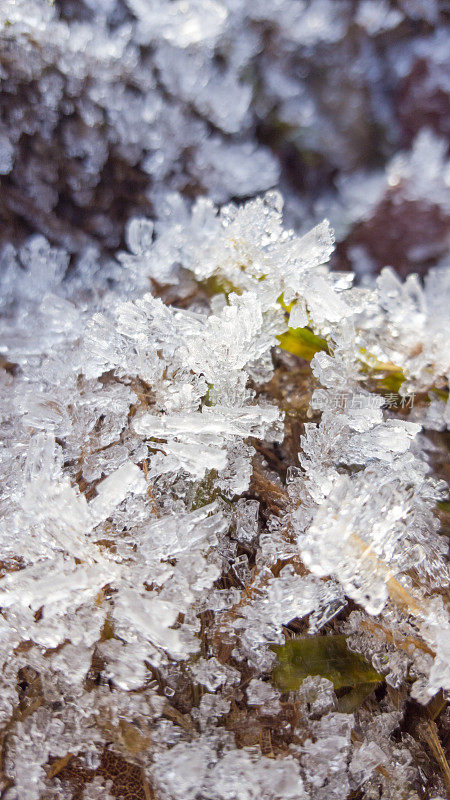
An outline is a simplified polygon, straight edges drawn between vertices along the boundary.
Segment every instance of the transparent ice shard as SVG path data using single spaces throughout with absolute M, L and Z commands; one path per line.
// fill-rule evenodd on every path
M 266 435 L 270 429 L 274 430 L 273 438 L 279 437 L 277 432 L 279 416 L 278 410 L 269 406 L 228 407 L 216 405 L 210 408 L 205 406 L 201 412 L 189 412 L 185 414 L 158 416 L 145 414 L 133 421 L 134 431 L 152 441 L 151 446 L 174 459 L 167 467 L 164 460 L 154 469 L 162 472 L 183 469 L 197 479 L 202 479 L 208 469 L 224 470 L 227 463 L 227 449 L 234 441 L 251 436 L 260 437 Z M 152 459 L 150 459 L 150 468 L 152 471 Z
M 370 777 L 376 767 L 387 763 L 387 757 L 381 748 L 373 741 L 368 743 L 363 743 L 355 752 L 350 762 L 349 771 L 352 777 L 355 786 L 359 786 L 365 783 Z
M 139 545 L 139 551 L 146 559 L 159 558 L 169 558 L 177 556 L 184 552 L 197 549 L 207 550 L 217 544 L 219 536 L 227 530 L 229 524 L 218 503 L 214 502 L 187 514 L 169 515 L 155 521 L 146 526 Z
M 136 643 L 125 643 L 121 642 L 116 639 L 110 639 L 98 645 L 98 651 L 101 657 L 105 659 L 106 664 L 104 672 L 106 678 L 112 680 L 116 686 L 125 691 L 131 691 L 137 689 L 143 685 L 148 675 L 148 670 L 144 663 L 147 656 L 147 649 L 140 644 Z
M 351 732 L 354 725 L 353 715 L 332 712 L 325 715 L 317 722 L 313 724 L 314 740 L 308 738 L 303 746 L 303 752 L 301 759 L 308 783 L 321 799 L 326 797 L 325 793 L 317 792 L 326 785 L 328 797 L 337 798 L 349 791 L 349 783 L 347 775 L 347 758 L 350 747 Z
M 114 605 L 114 618 L 120 627 L 122 637 L 127 641 L 131 635 L 124 632 L 129 628 L 132 636 L 137 636 L 141 640 L 149 643 L 155 648 L 167 651 L 171 657 L 176 659 L 185 658 L 190 652 L 195 651 L 197 647 L 194 642 L 186 642 L 180 632 L 172 628 L 177 619 L 179 611 L 175 604 L 161 599 L 154 593 L 140 593 L 132 589 L 126 589 L 121 592 Z M 149 660 L 153 660 L 155 656 L 148 654 Z
M 240 681 L 240 675 L 239 671 L 228 665 L 222 665 L 214 656 L 208 659 L 201 658 L 192 665 L 192 672 L 196 681 L 204 686 L 208 691 L 213 692 L 225 684 L 232 685 Z
M 279 692 L 270 684 L 258 679 L 254 678 L 249 683 L 246 690 L 247 697 L 247 701 L 250 706 L 259 706 L 262 714 L 275 715 L 281 711 L 281 706 L 279 700 Z
M 96 496 L 89 504 L 89 509 L 92 515 L 94 521 L 100 521 L 106 519 L 116 505 L 119 505 L 126 496 L 128 492 L 132 491 L 137 494 L 141 494 L 146 491 L 147 485 L 142 470 L 136 465 L 128 461 L 106 478 L 97 486 L 97 492 Z
M 307 713 L 312 715 L 328 713 L 333 710 L 336 704 L 336 698 L 332 682 L 320 676 L 309 676 L 302 681 L 301 685 L 296 694 L 296 697 Z

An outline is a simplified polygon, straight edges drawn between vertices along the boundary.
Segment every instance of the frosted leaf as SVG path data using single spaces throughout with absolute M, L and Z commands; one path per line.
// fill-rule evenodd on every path
M 267 650 L 268 644 L 282 644 L 284 640 L 282 627 L 295 619 L 304 617 L 312 612 L 316 612 L 318 618 L 323 611 L 323 625 L 342 605 L 342 595 L 337 585 L 330 582 L 323 582 L 310 575 L 303 577 L 295 574 L 291 566 L 287 565 L 282 570 L 279 577 L 275 578 L 271 574 L 267 583 L 263 582 L 256 597 L 239 609 L 239 616 L 232 624 L 239 637 L 239 649 L 236 654 L 263 670 L 271 667 L 275 655 Z M 329 616 L 325 611 L 333 606 L 333 611 Z

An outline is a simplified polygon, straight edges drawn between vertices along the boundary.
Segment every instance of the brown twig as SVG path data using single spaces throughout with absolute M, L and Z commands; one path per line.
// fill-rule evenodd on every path
M 427 744 L 441 772 L 447 791 L 450 792 L 450 767 L 440 741 L 436 724 L 433 720 L 422 718 L 417 724 L 416 728 L 418 736 Z

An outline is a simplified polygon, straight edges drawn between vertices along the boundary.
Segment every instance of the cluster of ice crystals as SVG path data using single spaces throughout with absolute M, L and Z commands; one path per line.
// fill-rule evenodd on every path
M 240 660 L 245 659 L 251 664 L 256 665 L 261 669 L 268 669 L 274 662 L 274 653 L 268 649 L 269 645 L 283 642 L 282 626 L 287 624 L 293 620 L 311 615 L 310 625 L 312 630 L 319 629 L 343 607 L 344 599 L 339 585 L 332 581 L 321 581 L 310 575 L 303 577 L 295 573 L 289 564 L 281 570 L 279 577 L 275 578 L 269 570 L 260 573 L 259 579 L 254 587 L 255 595 L 236 612 L 236 618 L 232 624 L 232 628 L 239 638 L 239 643 L 233 654 Z
M 329 713 L 313 724 L 314 741 L 308 738 L 304 743 L 301 760 L 305 770 L 305 774 L 308 782 L 315 791 L 314 796 L 321 800 L 328 798 L 338 798 L 346 795 L 350 788 L 347 773 L 346 761 L 349 750 L 351 733 L 354 723 L 353 715 L 334 713 Z
M 315 715 L 320 715 L 332 711 L 336 703 L 336 698 L 332 682 L 325 678 L 318 676 L 309 676 L 303 680 L 301 685 L 296 694 L 297 699 L 308 714 Z
M 317 635 L 352 599 L 361 609 L 337 625 L 397 690 L 412 677 L 411 696 L 422 703 L 450 684 L 445 545 L 434 510 L 443 486 L 431 477 L 420 426 L 442 432 L 450 421 L 448 218 L 448 38 L 438 2 L 318 0 L 81 0 L 5 0 L 0 9 L 0 71 L 4 101 L 0 122 L 0 176 L 5 176 L 0 257 L 0 391 L 2 446 L 0 453 L 0 628 L 2 756 L 1 790 L 9 800 L 71 799 L 73 779 L 64 767 L 77 755 L 89 775 L 77 792 L 84 800 L 125 796 L 129 789 L 106 778 L 103 763 L 111 753 L 137 771 L 145 796 L 178 800 L 331 800 L 368 787 L 374 797 L 399 798 L 418 778 L 409 749 L 389 739 L 402 713 L 379 712 L 370 726 L 361 714 L 339 714 L 333 684 L 320 676 L 305 678 L 290 705 L 270 681 L 274 644 L 284 644 L 286 627 Z M 315 387 L 306 424 L 295 405 L 299 386 L 281 399 L 266 386 L 284 370 L 293 381 L 298 365 L 275 350 L 283 334 L 304 335 L 319 348 L 311 363 Z M 396 399 L 421 398 L 407 416 L 388 409 L 379 375 L 405 378 Z M 423 270 L 437 262 L 423 280 L 412 274 L 403 283 L 393 268 Z M 335 236 L 326 215 L 336 227 L 338 272 L 329 270 Z M 364 286 L 353 288 L 350 264 Z
M 446 8 L 434 0 L 405 0 L 394 7 L 384 0 L 358 2 L 356 9 L 348 0 L 283 0 L 249 4 L 240 0 L 116 0 L 49 3 L 45 0 L 5 0 L 1 8 L 0 27 L 5 102 L 0 127 L 0 173 L 11 177 L 7 201 L 8 213 L 23 217 L 77 253 L 91 240 L 117 247 L 126 221 L 136 212 L 159 206 L 162 192 L 180 190 L 190 196 L 208 194 L 218 203 L 249 196 L 279 184 L 280 173 L 290 195 L 288 202 L 295 216 L 299 199 L 314 217 L 316 203 L 346 201 L 343 186 L 354 168 L 364 169 L 366 191 L 379 164 L 410 143 L 422 127 L 431 128 L 431 146 L 425 151 L 431 170 L 441 152 L 434 140 L 448 133 L 448 35 L 445 28 Z M 430 195 L 429 173 L 413 162 L 412 194 L 436 208 L 440 201 Z M 294 176 L 294 192 L 289 189 L 289 178 L 304 169 L 313 178 L 311 193 Z M 117 179 L 119 198 L 116 207 L 109 182 L 112 172 Z M 347 210 L 355 223 L 360 203 L 351 202 Z M 89 224 L 82 216 L 92 202 L 97 206 Z M 406 175 L 408 167 L 394 161 L 394 174 Z M 328 176 L 338 171 L 336 194 Z M 367 255 L 382 266 L 375 252 Z M 428 181 L 424 195 L 419 187 Z
M 279 700 L 279 692 L 270 685 L 258 679 L 252 679 L 247 687 L 246 692 L 249 706 L 259 706 L 262 714 L 276 714 L 282 709 Z
M 450 331 L 447 311 L 450 294 L 449 269 L 444 265 L 429 272 L 422 285 L 417 275 L 410 275 L 403 284 L 392 269 L 385 268 L 377 280 L 377 303 L 373 313 L 368 312 L 367 319 L 364 323 L 367 328 L 367 339 L 371 352 L 382 361 L 390 361 L 403 369 L 406 380 L 401 388 L 404 394 L 425 391 L 432 387 L 444 386 L 450 371 L 450 359 L 448 341 Z
M 240 680 L 240 673 L 234 668 L 222 664 L 214 657 L 207 659 L 201 658 L 192 666 L 192 671 L 196 681 L 204 686 L 208 691 L 213 692 L 219 687 L 225 684 L 234 684 Z
M 299 545 L 304 561 L 316 575 L 337 575 L 346 592 L 373 614 L 379 613 L 387 601 L 389 584 L 397 576 L 413 568 L 429 580 L 434 574 L 444 586 L 447 579 L 443 561 L 445 546 L 435 532 L 438 526 L 431 513 L 430 499 L 439 499 L 441 487 L 426 476 L 427 466 L 411 452 L 411 442 L 420 430 L 420 424 L 382 417 L 383 398 L 360 388 L 354 364 L 348 357 L 352 350 L 355 361 L 366 342 L 364 326 L 359 331 L 355 326 L 351 339 L 347 322 L 341 331 L 333 332 L 337 345 L 332 356 L 320 352 L 313 359 L 313 370 L 325 388 L 314 392 L 312 406 L 323 410 L 320 424 L 307 423 L 299 460 L 305 472 L 306 484 L 300 491 L 308 497 L 294 514 L 295 523 L 299 528 Z M 350 349 L 342 350 L 346 342 Z
M 214 748 L 215 743 L 204 736 L 197 739 L 194 747 L 184 742 L 177 745 L 167 752 L 158 757 L 155 771 L 156 787 L 161 797 L 179 800 L 193 800 L 201 795 L 212 800 L 226 800 L 238 794 L 245 800 L 255 800 L 261 796 L 273 800 L 281 800 L 285 798 L 292 800 L 305 800 L 308 796 L 304 789 L 298 763 L 291 757 L 279 759 L 270 759 L 245 749 L 230 750 L 228 741 L 225 751 L 221 754 Z

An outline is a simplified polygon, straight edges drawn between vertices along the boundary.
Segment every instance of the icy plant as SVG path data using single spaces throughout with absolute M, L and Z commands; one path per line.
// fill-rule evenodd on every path
M 331 797 L 367 780 L 387 756 L 368 741 L 349 760 L 354 716 L 335 711 L 333 697 L 322 704 L 305 687 L 301 696 L 313 716 L 327 712 L 287 751 L 271 762 L 272 744 L 255 753 L 262 732 L 253 721 L 246 736 L 239 732 L 237 701 L 260 719 L 281 719 L 284 704 L 270 680 L 275 644 L 283 645 L 285 625 L 307 618 L 310 632 L 323 630 L 351 598 L 361 607 L 368 634 L 378 631 L 378 649 L 387 646 L 386 659 L 378 657 L 376 669 L 390 666 L 389 644 L 398 625 L 410 644 L 406 669 L 417 679 L 412 692 L 423 704 L 442 687 L 448 688 L 448 618 L 441 598 L 448 585 L 444 545 L 433 510 L 443 485 L 431 477 L 419 431 L 434 390 L 441 393 L 448 370 L 446 343 L 437 309 L 445 310 L 446 271 L 431 270 L 424 289 L 413 278 L 402 284 L 388 270 L 372 289 L 353 288 L 350 275 L 330 272 L 327 266 L 334 240 L 326 220 L 301 238 L 282 226 L 282 196 L 272 193 L 243 206 L 218 209 L 200 200 L 190 213 L 173 197 L 171 217 L 155 235 L 142 219 L 131 222 L 128 235 L 133 255 L 122 254 L 117 287 L 88 299 L 80 291 L 77 274 L 66 273 L 67 258 L 32 238 L 18 256 L 10 250 L 8 269 L 28 285 L 39 258 L 41 294 L 31 282 L 20 305 L 9 303 L 4 328 L 2 579 L 0 585 L 3 672 L 2 715 L 7 737 L 5 769 L 22 797 L 39 800 L 58 779 L 63 797 L 74 777 L 64 771 L 70 758 L 95 750 L 99 759 L 106 742 L 143 769 L 144 779 L 162 797 L 229 797 L 225 787 L 233 775 L 245 797 Z M 320 422 L 307 422 L 285 485 L 255 454 L 283 447 L 283 413 L 267 390 L 284 364 L 278 343 L 302 346 L 313 341 L 312 373 L 316 380 L 309 413 L 321 412 Z M 410 421 L 387 407 L 382 385 L 393 363 L 410 390 L 429 393 Z M 144 288 L 143 274 L 156 281 L 163 275 L 169 292 L 178 280 L 180 302 L 170 305 Z M 17 701 L 17 674 L 34 676 L 36 700 Z M 83 792 L 112 792 L 101 771 L 86 772 L 90 779 Z M 257 517 L 258 503 L 241 495 L 253 491 L 272 514 L 265 531 Z M 175 704 L 188 685 L 194 693 L 184 711 Z

